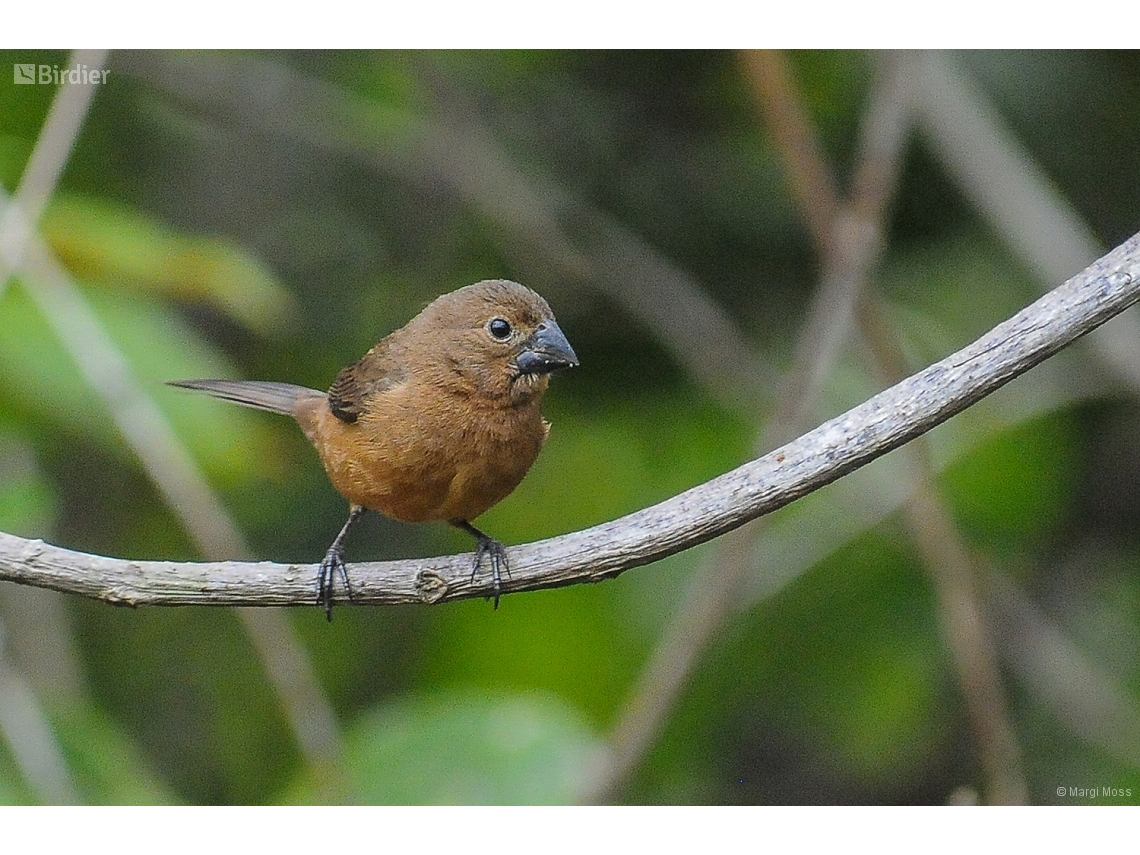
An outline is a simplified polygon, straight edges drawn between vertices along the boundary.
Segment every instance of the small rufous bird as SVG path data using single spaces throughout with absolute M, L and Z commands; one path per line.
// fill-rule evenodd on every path
M 520 482 L 537 457 L 550 431 L 539 407 L 550 373 L 579 363 L 545 299 L 528 288 L 507 280 L 486 280 L 438 297 L 402 328 L 388 335 L 354 364 L 342 370 L 327 393 L 281 382 L 210 380 L 171 381 L 170 385 L 201 391 L 235 403 L 293 416 L 315 447 L 334 487 L 350 502 L 349 518 L 327 551 L 318 571 L 318 601 L 331 621 L 335 575 L 340 574 L 350 599 L 352 595 L 342 553 L 348 530 L 367 508 L 404 522 L 446 521 L 477 538 L 472 581 L 485 555 L 490 560 L 496 609 L 500 597 L 502 571 L 509 571 L 504 545 L 476 528 L 471 521 L 507 496 Z

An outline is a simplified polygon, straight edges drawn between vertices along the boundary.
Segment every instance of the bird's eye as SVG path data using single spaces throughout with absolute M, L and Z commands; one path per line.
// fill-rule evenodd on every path
M 502 318 L 494 318 L 488 324 L 487 329 L 494 338 L 501 341 L 507 339 L 511 334 L 512 328 L 509 322 Z

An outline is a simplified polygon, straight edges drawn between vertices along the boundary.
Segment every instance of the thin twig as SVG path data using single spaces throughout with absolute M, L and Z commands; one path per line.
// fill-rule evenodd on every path
M 964 348 L 771 453 L 654 506 L 573 534 L 508 549 L 513 575 L 502 584 L 507 593 L 599 581 L 705 542 L 828 484 L 940 424 L 1140 300 L 1140 237 L 1138 233 L 1094 264 Z M 317 565 L 229 562 L 196 563 L 125 560 L 88 555 L 0 533 L 0 578 L 72 592 L 126 605 L 312 605 L 316 594 Z M 433 603 L 494 594 L 489 572 L 470 579 L 470 554 L 437 558 L 350 565 L 356 603 Z

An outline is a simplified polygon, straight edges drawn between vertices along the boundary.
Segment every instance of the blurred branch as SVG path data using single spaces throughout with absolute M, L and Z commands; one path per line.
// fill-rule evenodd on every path
M 1089 263 L 1104 251 L 1090 228 L 1007 127 L 996 109 L 966 80 L 946 53 L 926 52 L 916 73 L 915 113 L 932 146 L 966 194 L 990 220 L 996 230 L 1035 277 L 1043 290 Z M 1114 374 L 1140 392 L 1140 319 L 1134 311 L 1090 339 L 1089 344 Z
M 81 800 L 60 746 L 55 738 L 51 725 L 32 690 L 20 674 L 10 663 L 2 647 L 0 647 L 0 730 L 22 775 L 39 801 L 48 805 L 80 804 Z
M 772 50 L 741 51 L 739 57 L 765 116 L 766 122 L 788 172 L 792 189 L 799 198 L 799 210 L 804 217 L 816 247 L 825 250 L 831 245 L 834 225 L 841 205 L 839 192 L 795 84 L 785 52 Z
M 903 508 L 908 527 L 920 549 L 938 598 L 940 621 L 976 739 L 989 802 L 1022 804 L 1028 797 L 1017 744 L 1005 711 L 1005 700 L 993 643 L 983 616 L 969 553 L 934 483 L 935 467 L 924 439 L 906 457 L 918 479 L 915 491 Z M 925 58 L 920 53 L 893 54 L 879 82 L 894 97 L 874 97 L 864 119 L 864 151 L 856 174 L 850 204 L 833 207 L 831 239 L 817 242 L 826 262 L 821 292 L 833 291 L 846 319 L 852 314 L 853 305 L 840 302 L 843 294 L 853 301 L 858 291 L 854 284 L 863 279 L 880 250 L 886 209 L 897 182 L 903 139 L 911 126 L 906 117 L 916 100 L 916 80 Z M 797 187 L 822 185 L 827 171 L 806 120 L 799 121 L 794 139 L 799 153 L 785 151 Z M 904 375 L 890 333 L 873 313 L 864 313 L 862 327 L 881 372 L 891 383 Z M 762 87 L 766 100 L 779 99 L 767 112 L 776 117 L 790 112 L 780 104 L 795 97 L 781 54 L 766 53 L 762 78 L 772 75 L 782 85 Z M 800 338 L 798 346 L 821 350 L 835 349 L 845 328 L 837 319 Z M 802 415 L 824 376 L 819 367 L 816 376 L 799 382 L 805 393 L 798 406 Z M 828 207 L 819 190 L 812 199 L 801 192 L 801 206 Z M 796 425 L 796 414 L 784 413 L 785 425 Z M 797 366 L 812 365 L 809 359 L 798 359 Z
M 934 147 L 961 186 L 1044 285 L 1086 264 L 1100 252 L 1091 231 L 1007 128 L 997 111 L 969 86 L 945 55 L 926 53 L 912 72 L 917 90 L 914 109 Z M 971 583 L 965 574 L 972 574 L 967 553 L 931 483 L 933 468 L 927 454 L 914 471 L 924 473 L 915 489 L 914 503 L 902 505 L 915 538 L 926 555 L 944 607 L 940 609 L 949 647 L 955 654 L 966 700 L 978 737 L 981 761 L 989 780 L 987 788 L 995 800 L 1021 800 L 1026 788 L 1017 766 L 1011 728 L 1002 718 L 1001 690 L 993 648 L 980 615 L 976 581 Z M 1108 365 L 1135 388 L 1140 374 L 1140 327 L 1129 314 L 1092 338 L 1091 345 Z M 1068 707 L 1080 707 L 1083 697 L 1094 707 L 1104 691 L 1069 694 Z
M 1132 767 L 1140 767 L 1140 715 L 1134 695 L 1116 679 L 1101 671 L 1026 595 L 1013 581 L 1000 574 L 989 576 L 986 592 L 1001 639 L 1001 651 L 1014 672 L 1032 691 L 1035 697 L 1043 699 L 1065 724 L 1083 740 L 1101 747 L 1118 760 Z
M 105 329 L 89 301 L 40 236 L 32 235 L 28 239 L 19 273 L 27 283 L 28 294 L 92 390 L 99 396 L 113 420 L 168 505 L 176 512 L 197 548 L 205 554 L 249 554 L 243 538 L 216 500 L 187 450 L 175 435 L 164 415 L 140 386 L 127 361 Z M 6 208 L 7 199 L 0 192 L 0 212 Z
M 41 130 L 35 147 L 24 170 L 12 204 L 0 213 L 0 291 L 1 294 L 10 275 L 20 269 L 25 248 L 34 231 L 53 192 L 86 116 L 91 100 L 98 87 L 93 85 L 71 85 L 65 83 L 58 89 Z M 80 50 L 72 53 L 69 68 L 83 64 L 95 69 L 103 65 L 107 55 L 107 50 Z
M 24 586 L 4 585 L 0 587 L 0 621 L 8 628 L 4 641 L 11 664 L 24 676 L 32 690 L 51 707 L 71 705 L 80 702 L 86 695 L 83 667 L 79 657 L 68 599 L 57 592 Z
M 945 644 L 951 655 L 974 738 L 985 785 L 983 791 L 987 804 L 1027 804 L 1028 788 L 1022 769 L 1020 751 L 1008 713 L 995 642 L 990 629 L 992 623 L 984 607 L 975 562 L 947 504 L 936 486 L 937 470 L 927 437 L 920 438 L 900 452 L 918 484 L 902 509 L 906 526 L 922 557 L 937 598 L 937 610 Z M 903 361 L 894 335 L 870 304 L 865 304 L 861 325 L 881 374 L 892 380 L 901 375 Z
M 65 84 L 59 89 L 15 196 L 10 199 L 0 189 L 0 291 L 10 275 L 22 275 L 29 295 L 89 385 L 106 404 L 107 410 L 146 472 L 199 549 L 206 556 L 249 555 L 243 537 L 205 481 L 194 460 L 150 397 L 142 390 L 129 365 L 83 293 L 35 229 L 82 126 L 95 86 Z M 335 716 L 316 679 L 307 654 L 284 615 L 265 614 L 252 617 L 242 613 L 243 624 L 259 654 L 302 749 L 311 765 L 326 765 L 339 751 Z M 80 51 L 72 55 L 71 61 L 98 68 L 105 60 L 107 51 Z
M 1139 233 L 1082 272 L 962 349 L 775 451 L 657 505 L 582 531 L 510 549 L 512 574 L 502 587 L 513 592 L 599 581 L 705 542 L 828 484 L 938 425 L 1140 300 L 1140 237 Z M 316 602 L 316 565 L 222 562 L 208 563 L 132 561 L 92 556 L 4 534 L 0 536 L 0 578 L 67 591 L 122 604 L 294 605 Z M 471 554 L 438 558 L 351 565 L 356 603 L 430 603 L 492 595 L 490 573 L 471 578 Z
M 915 114 L 929 141 L 968 198 L 988 216 L 999 233 L 1039 281 L 1052 282 L 1069 275 L 1099 255 L 1097 238 L 1007 126 L 998 111 L 958 72 L 950 56 L 936 51 L 925 52 L 916 70 Z
M 28 162 L 25 166 L 12 204 L 6 206 L 3 191 L 0 187 L 0 296 L 12 275 L 21 269 L 24 257 L 37 225 L 60 177 L 88 111 L 96 86 L 65 83 L 57 90 Z M 80 799 L 66 761 L 36 694 L 11 661 L 5 646 L 0 642 L 0 728 L 25 779 L 42 802 L 50 804 L 78 804 Z M 105 60 L 107 52 L 102 50 L 81 50 L 71 53 L 72 68 L 85 63 L 97 68 Z M 44 638 L 47 648 L 63 654 L 72 650 L 71 638 L 64 636 Z M 64 622 L 52 620 L 40 621 L 41 635 L 66 627 Z M 66 657 L 60 664 L 64 670 L 75 661 Z M 18 598 L 6 597 L 9 605 Z
M 90 386 L 104 402 L 106 409 L 149 476 L 203 555 L 212 556 L 251 554 L 242 536 L 206 482 L 193 459 L 155 403 L 140 386 L 129 365 L 82 292 L 40 237 L 32 234 L 26 244 L 20 273 L 28 285 L 27 291 Z M 318 743 L 325 746 L 320 754 L 307 756 L 310 762 L 322 766 L 337 750 L 324 738 L 336 720 L 319 687 L 306 654 L 284 616 L 262 617 L 255 622 L 243 616 L 241 620 L 259 652 L 288 643 L 294 649 L 289 659 L 304 670 L 287 676 L 271 660 L 262 661 L 293 727 L 312 721 L 313 710 L 324 707 L 314 736 L 296 731 L 302 749 Z M 311 684 L 304 703 L 297 709 L 292 704 L 300 680 Z M 0 213 L 7 201 L 0 192 Z M 271 632 L 265 639 L 256 636 L 265 630 Z
M 774 413 L 754 443 L 757 453 L 787 440 L 804 428 L 807 416 L 847 334 L 868 271 L 877 257 L 886 207 L 895 187 L 906 132 L 907 66 L 905 55 L 892 54 L 875 79 L 861 127 L 859 153 L 851 201 L 844 203 L 837 198 L 828 168 L 800 103 L 784 53 L 765 51 L 745 56 L 770 121 L 791 127 L 774 127 L 804 211 L 814 228 L 824 228 L 822 277 L 797 340 L 792 368 L 782 387 Z M 635 769 L 658 736 L 698 662 L 716 634 L 740 604 L 741 587 L 755 566 L 751 559 L 763 519 L 730 533 L 703 562 L 629 695 L 613 727 L 608 763 L 595 770 L 587 801 L 609 800 Z
M 342 804 L 348 797 L 345 781 L 334 766 L 340 755 L 340 729 L 334 710 L 319 681 L 307 650 L 288 615 L 279 610 L 241 608 L 236 611 L 252 643 L 288 720 L 301 752 L 314 773 L 314 780 L 324 782 L 326 801 Z
M 797 339 L 794 364 L 774 417 L 766 427 L 760 442 L 766 445 L 781 442 L 800 431 L 848 333 L 869 273 L 881 255 L 889 205 L 897 189 L 905 143 L 908 133 L 913 55 L 902 52 L 887 53 L 870 91 L 869 102 L 861 123 L 858 155 L 849 198 L 834 208 L 827 241 L 818 246 L 823 258 L 821 282 L 806 323 Z M 826 164 L 821 163 L 811 168 L 824 171 Z

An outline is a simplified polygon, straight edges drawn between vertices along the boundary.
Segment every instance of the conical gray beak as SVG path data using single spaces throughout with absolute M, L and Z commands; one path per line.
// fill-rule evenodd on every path
M 532 335 L 524 342 L 521 350 L 514 361 L 521 374 L 543 374 L 578 365 L 579 361 L 571 346 L 554 320 L 548 320 L 539 324 Z

